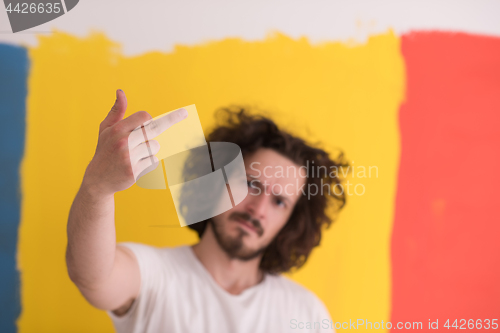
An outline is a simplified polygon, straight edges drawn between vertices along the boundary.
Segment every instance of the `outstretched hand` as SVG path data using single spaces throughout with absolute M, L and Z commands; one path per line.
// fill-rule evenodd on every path
M 159 152 L 160 148 L 158 141 L 152 140 L 173 125 L 187 117 L 187 110 L 181 109 L 171 112 L 160 118 L 153 120 L 150 114 L 144 111 L 137 112 L 123 119 L 127 106 L 127 100 L 125 94 L 122 90 L 117 90 L 115 103 L 100 125 L 98 142 L 95 154 L 85 173 L 84 183 L 104 195 L 112 194 L 126 189 L 132 186 L 140 176 L 156 168 L 159 162 L 155 155 Z

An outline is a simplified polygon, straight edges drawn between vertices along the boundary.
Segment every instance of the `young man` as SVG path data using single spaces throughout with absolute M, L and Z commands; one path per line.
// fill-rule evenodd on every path
M 323 303 L 311 292 L 280 274 L 303 266 L 313 248 L 320 243 L 322 227 L 331 225 L 332 219 L 326 215 L 326 206 L 333 205 L 333 212 L 337 212 L 345 205 L 345 194 L 333 187 L 342 183 L 332 170 L 346 165 L 341 155 L 333 161 L 325 151 L 309 146 L 301 139 L 282 131 L 268 118 L 249 115 L 243 110 L 236 112 L 226 110 L 228 119 L 208 136 L 208 142 L 233 142 L 239 146 L 243 155 L 248 181 L 248 194 L 243 201 L 231 209 L 208 220 L 189 225 L 201 238 L 194 246 L 169 247 L 161 248 L 131 242 L 116 244 L 114 221 L 114 193 L 128 188 L 134 184 L 135 176 L 159 149 L 154 140 L 149 141 L 150 149 L 142 150 L 143 157 L 134 155 L 144 143 L 140 143 L 137 149 L 129 149 L 127 141 L 131 132 L 152 117 L 145 112 L 138 112 L 122 120 L 127 104 L 124 91 L 118 90 L 115 104 L 100 126 L 98 145 L 94 156 L 87 168 L 79 191 L 72 205 L 68 221 L 68 242 L 66 257 L 69 276 L 90 304 L 108 312 L 118 333 L 159 332 L 215 332 L 220 333 L 253 332 L 333 332 L 331 319 Z M 168 127 L 188 116 L 181 109 L 170 114 Z M 320 196 L 306 193 L 314 183 L 317 188 L 328 186 L 330 190 Z M 313 178 L 304 166 L 315 166 L 316 173 Z

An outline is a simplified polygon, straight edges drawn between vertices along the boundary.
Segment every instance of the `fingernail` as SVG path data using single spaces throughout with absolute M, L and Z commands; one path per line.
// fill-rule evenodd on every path
M 180 113 L 183 118 L 186 118 L 188 115 L 188 113 L 186 109 L 181 109 Z

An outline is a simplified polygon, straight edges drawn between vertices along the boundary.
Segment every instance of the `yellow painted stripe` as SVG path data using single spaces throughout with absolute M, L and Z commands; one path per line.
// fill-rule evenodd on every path
M 315 252 L 304 269 L 292 277 L 312 290 L 325 302 L 335 321 L 363 318 L 374 321 L 388 320 L 390 308 L 390 279 L 389 242 L 392 224 L 399 152 L 399 136 L 397 128 L 397 110 L 403 98 L 404 86 L 404 69 L 397 36 L 390 32 L 372 37 L 363 45 L 349 45 L 333 42 L 312 46 L 306 38 L 295 40 L 279 34 L 271 35 L 263 41 L 247 42 L 234 38 L 190 47 L 179 46 L 170 54 L 153 52 L 131 58 L 123 57 L 120 47 L 100 34 L 80 38 L 57 32 L 49 36 L 41 36 L 39 46 L 30 49 L 31 67 L 28 98 L 26 152 L 22 167 L 22 185 L 23 197 L 19 247 L 19 263 L 22 274 L 22 315 L 19 320 L 19 332 L 112 332 L 112 325 L 105 313 L 89 306 L 69 280 L 65 269 L 66 223 L 69 209 L 86 167 L 94 153 L 99 125 L 113 103 L 115 89 L 120 88 L 126 92 L 129 104 L 127 116 L 142 109 L 155 116 L 184 105 L 196 104 L 205 133 L 214 125 L 213 110 L 235 102 L 264 107 L 282 125 L 311 142 L 321 141 L 327 149 L 341 147 L 356 166 L 377 166 L 378 177 L 365 178 L 355 177 L 350 181 L 365 185 L 365 195 L 350 196 L 347 207 L 332 229 L 325 233 L 321 247 Z M 168 191 L 147 190 L 135 186 L 116 195 L 117 239 L 172 246 L 196 242 L 195 233 L 185 228 L 175 227 L 161 228 L 149 226 L 161 224 L 178 225 L 174 207 Z

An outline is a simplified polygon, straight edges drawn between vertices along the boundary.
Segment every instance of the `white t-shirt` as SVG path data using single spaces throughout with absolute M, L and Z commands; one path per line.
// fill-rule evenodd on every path
M 106 311 L 111 318 L 118 333 L 163 333 L 167 332 L 228 333 L 333 332 L 331 319 L 325 306 L 313 293 L 291 280 L 283 276 L 266 275 L 261 283 L 244 290 L 240 295 L 231 295 L 217 283 L 196 256 L 190 246 L 170 247 L 161 248 L 138 243 L 126 242 L 120 244 L 131 249 L 136 256 L 140 267 L 141 281 L 140 293 L 126 314 L 120 317 L 110 311 Z

